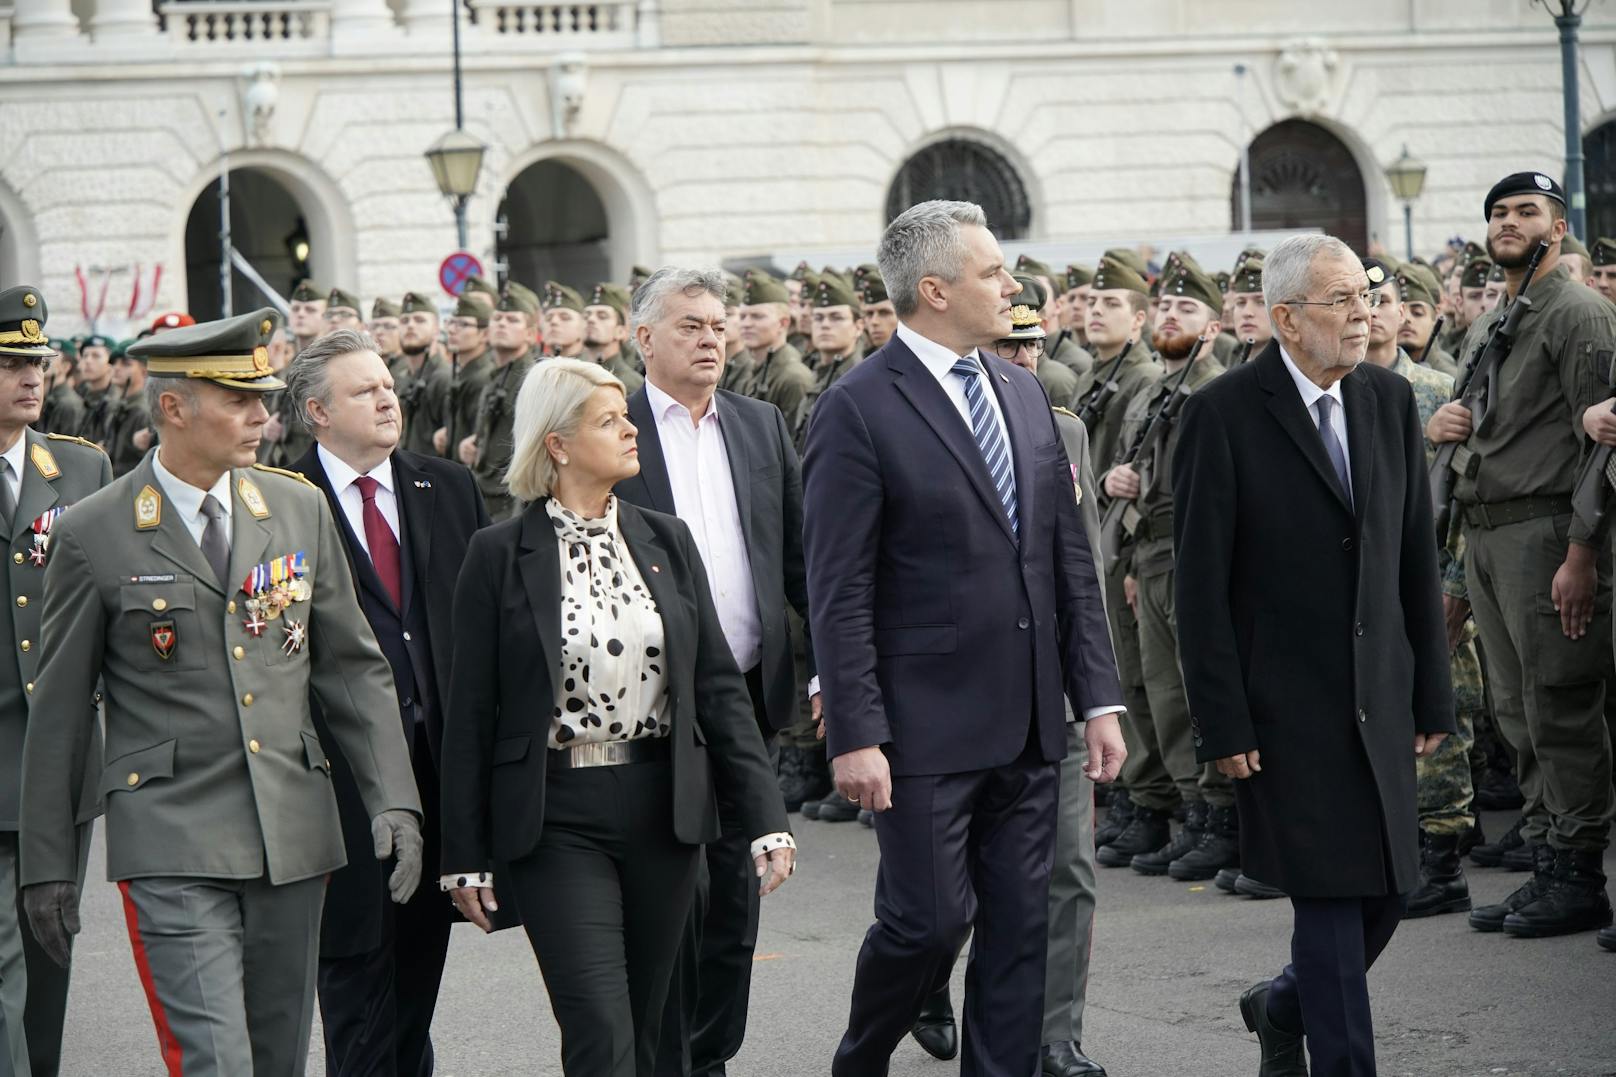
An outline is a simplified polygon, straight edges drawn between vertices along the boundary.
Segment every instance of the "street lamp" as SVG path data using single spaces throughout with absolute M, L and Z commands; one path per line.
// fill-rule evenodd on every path
M 1412 204 L 1420 195 L 1423 189 L 1427 170 L 1425 163 L 1411 155 L 1405 144 L 1399 157 L 1385 168 L 1385 174 L 1395 196 L 1403 202 L 1406 256 L 1410 261 L 1414 256 L 1412 233 Z
M 458 127 L 439 138 L 425 154 L 440 192 L 453 203 L 457 227 L 459 248 L 463 250 L 468 247 L 468 232 L 466 216 L 467 202 L 475 190 L 486 146 Z
M 1582 11 L 1586 10 L 1589 0 L 1532 0 L 1532 4 L 1541 4 L 1551 15 L 1559 31 L 1562 66 L 1562 89 L 1564 114 L 1565 162 L 1564 187 L 1568 201 L 1569 231 L 1579 239 L 1585 238 L 1586 197 L 1584 191 L 1584 175 L 1581 132 L 1578 39 Z

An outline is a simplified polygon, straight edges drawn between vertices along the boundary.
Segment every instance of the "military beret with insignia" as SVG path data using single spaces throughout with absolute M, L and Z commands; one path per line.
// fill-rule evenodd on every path
M 473 275 L 466 278 L 462 287 L 460 295 L 464 296 L 470 293 L 480 293 L 497 300 L 499 296 L 499 290 L 491 283 L 478 275 Z
M 1561 254 L 1577 254 L 1586 259 L 1591 259 L 1589 250 L 1573 235 L 1567 233 L 1561 240 Z
M 370 317 L 373 321 L 384 318 L 396 318 L 402 313 L 400 305 L 393 301 L 384 297 L 379 297 L 373 302 Z
M 504 312 L 518 312 L 537 318 L 540 309 L 535 294 L 525 287 L 508 282 L 495 305 L 496 310 Z
M 426 293 L 406 292 L 403 297 L 399 308 L 401 315 L 416 312 L 428 312 L 435 315 L 439 312 L 437 305 Z
M 264 308 L 252 313 L 158 333 L 130 345 L 127 352 L 131 357 L 146 361 L 150 376 L 208 380 L 226 388 L 244 391 L 261 392 L 286 388 L 270 366 L 267 344 L 281 322 L 274 308 Z
M 1500 199 L 1524 195 L 1541 195 L 1559 203 L 1563 207 L 1566 203 L 1564 192 L 1559 183 L 1543 172 L 1516 172 L 1501 179 L 1489 190 L 1484 201 L 1484 220 L 1490 220 L 1493 207 Z
M 1371 257 L 1361 259 L 1361 263 L 1368 280 L 1371 289 L 1376 289 L 1389 282 L 1394 280 L 1395 268 L 1380 259 Z
M 1616 240 L 1600 237 L 1595 240 L 1590 251 L 1590 258 L 1592 265 L 1602 267 L 1616 265 Z
M 1087 266 L 1076 263 L 1067 265 L 1064 277 L 1065 289 L 1069 291 L 1092 283 L 1094 276 L 1094 271 Z
M 1148 266 L 1144 258 L 1136 249 L 1118 247 L 1104 251 L 1103 258 L 1108 258 L 1126 267 L 1143 280 L 1149 276 Z
M 115 342 L 114 338 L 99 334 L 91 334 L 81 338 L 79 344 L 80 351 L 87 348 L 103 348 L 110 351 Z
M 129 350 L 140 338 L 117 341 L 110 351 L 110 358 L 114 362 L 127 358 L 133 361 L 145 362 L 144 358 L 138 354 L 130 354 Z
M 489 311 L 484 305 L 463 292 L 457 299 L 453 314 L 456 318 L 469 318 L 475 320 L 479 327 L 487 327 L 489 320 Z
M 1194 299 L 1203 303 L 1210 309 L 1214 317 L 1222 312 L 1222 293 L 1217 284 L 1191 257 L 1186 254 L 1177 259 L 1162 275 L 1160 293 L 1164 298 L 1181 297 Z
M 1404 303 L 1415 302 L 1424 303 L 1435 307 L 1439 302 L 1441 289 L 1435 278 L 1427 268 L 1411 263 L 1405 263 L 1396 273 L 1396 281 L 1400 298 Z
M 363 309 L 359 298 L 353 293 L 340 288 L 332 288 L 327 297 L 327 310 L 334 308 L 344 308 L 353 310 L 356 315 Z
M 1043 277 L 1053 280 L 1055 275 L 1047 264 L 1027 254 L 1023 253 L 1016 258 L 1015 269 L 1018 274 Z
M 859 283 L 859 297 L 862 304 L 866 306 L 889 301 L 889 296 L 882 275 L 878 271 L 865 274 Z
M 1262 289 L 1262 272 L 1265 258 L 1261 255 L 1253 255 L 1241 259 L 1236 265 L 1230 280 L 1228 291 L 1232 293 L 1260 293 Z
M 753 269 L 747 272 L 742 290 L 741 305 L 747 306 L 772 303 L 789 304 L 790 296 L 783 284 L 761 270 Z M 808 286 L 805 281 L 804 288 Z
M 588 306 L 608 306 L 616 312 L 620 320 L 626 323 L 631 300 L 629 291 L 614 283 L 604 282 L 595 284 Z
M 58 356 L 71 362 L 77 361 L 77 347 L 71 338 L 51 338 L 48 342 L 51 348 Z
M 1149 286 L 1140 273 L 1130 266 L 1108 253 L 1101 258 L 1092 286 L 1095 291 L 1126 290 L 1149 296 Z
M 196 320 L 186 312 L 167 312 L 156 317 L 149 328 L 153 332 L 163 331 L 196 325 Z
M 818 284 L 812 295 L 808 297 L 808 302 L 816 308 L 848 306 L 856 318 L 861 315 L 861 307 L 851 283 L 837 274 L 821 274 Z
M 297 283 L 289 297 L 290 301 L 305 302 L 316 302 L 325 300 L 327 293 L 311 280 L 305 279 Z
M 545 283 L 543 294 L 543 305 L 546 310 L 561 308 L 583 314 L 584 306 L 581 296 L 574 289 L 552 280 Z
M 1004 339 L 1022 340 L 1043 338 L 1047 335 L 1043 329 L 1041 311 L 1049 299 L 1039 279 L 1033 274 L 1020 272 L 1013 275 L 1015 280 L 1021 285 L 1021 291 L 1011 299 L 1010 319 L 1012 328 Z
M 31 358 L 49 359 L 57 354 L 43 330 L 48 316 L 47 306 L 40 289 L 33 285 L 19 285 L 0 292 L 0 354 Z

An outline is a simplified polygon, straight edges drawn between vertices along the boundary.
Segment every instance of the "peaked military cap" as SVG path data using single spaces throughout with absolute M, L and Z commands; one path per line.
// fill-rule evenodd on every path
M 1578 254 L 1591 262 L 1591 256 L 1589 250 L 1574 236 L 1568 232 L 1561 240 L 1561 254 Z
M 1216 318 L 1222 311 L 1222 293 L 1217 284 L 1189 255 L 1184 254 L 1172 262 L 1161 276 L 1161 296 L 1166 297 L 1183 297 L 1198 300 L 1207 306 Z
M 150 376 L 207 380 L 226 388 L 243 391 L 261 392 L 286 388 L 285 384 L 271 368 L 267 344 L 281 321 L 273 308 L 262 308 L 257 312 L 157 333 L 128 347 L 130 357 L 146 361 Z
M 438 306 L 426 293 L 406 292 L 403 297 L 399 309 L 401 315 L 416 312 L 427 312 L 438 315 Z
M 305 279 L 297 284 L 289 297 L 290 301 L 305 302 L 318 302 L 326 299 L 326 293 L 311 280 Z
M 486 327 L 489 322 L 489 310 L 481 303 L 463 292 L 458 298 L 452 316 L 459 318 L 470 318 L 476 321 L 478 327 Z
M 816 289 L 807 301 L 816 308 L 848 306 L 855 317 L 860 317 L 862 313 L 860 303 L 851 283 L 837 274 L 822 274 Z
M 520 312 L 532 317 L 537 317 L 540 309 L 536 296 L 526 287 L 508 282 L 495 306 L 496 310 L 506 312 Z
M 1484 202 L 1484 220 L 1490 220 L 1492 210 L 1496 202 L 1504 198 L 1525 195 L 1541 195 L 1557 202 L 1563 207 L 1566 203 L 1564 192 L 1559 183 L 1544 173 L 1538 172 L 1518 172 L 1505 177 L 1496 183 L 1489 191 Z
M 1262 289 L 1262 272 L 1265 258 L 1261 255 L 1246 256 L 1237 263 L 1230 280 L 1228 291 L 1232 293 L 1260 293 Z
M 583 314 L 584 306 L 581 296 L 574 290 L 558 282 L 552 280 L 544 283 L 543 304 L 546 310 L 561 308 L 571 310 Z
M 882 275 L 878 271 L 865 274 L 860 281 L 858 293 L 861 304 L 866 306 L 889 301 L 889 296 Z
M 1040 281 L 1035 275 L 1023 272 L 1012 275 L 1023 289 L 1013 298 L 1010 312 L 1011 330 L 1004 339 L 1018 340 L 1043 339 L 1046 335 L 1042 325 L 1041 311 L 1049 299 Z
M 772 303 L 789 304 L 790 296 L 783 284 L 761 270 L 754 269 L 747 272 L 742 290 L 741 305 L 746 306 Z
M 479 276 L 473 275 L 466 278 L 459 294 L 463 297 L 470 293 L 479 293 L 487 295 L 493 299 L 497 300 L 500 294 L 493 284 Z
M 607 282 L 595 284 L 588 306 L 608 306 L 618 314 L 620 320 L 626 324 L 631 300 L 629 291 L 618 285 Z
M 373 321 L 384 318 L 398 318 L 402 312 L 400 305 L 393 301 L 384 297 L 379 297 L 373 302 L 370 316 Z
M 1600 237 L 1595 240 L 1591 248 L 1590 257 L 1592 265 L 1602 267 L 1616 265 L 1616 240 Z
M 1404 303 L 1415 302 L 1425 303 L 1434 307 L 1438 304 L 1441 288 L 1430 271 L 1421 266 L 1411 263 L 1405 263 L 1396 274 L 1396 281 L 1400 298 Z
M 334 308 L 341 308 L 352 309 L 357 315 L 363 308 L 361 302 L 355 294 L 340 288 L 332 288 L 327 297 L 327 310 Z
M 1016 272 L 1022 275 L 1043 277 L 1053 280 L 1056 276 L 1047 264 L 1027 254 L 1023 253 L 1018 256 L 1015 265 Z
M 1144 258 L 1136 249 L 1118 247 L 1110 249 L 1104 252 L 1102 258 L 1108 258 L 1126 267 L 1143 280 L 1149 276 L 1148 266 Z
M 1142 275 L 1124 262 L 1107 253 L 1101 259 L 1092 286 L 1095 291 L 1122 290 L 1132 291 L 1142 295 L 1150 295 L 1149 287 Z
M 1094 271 L 1087 266 L 1076 263 L 1067 265 L 1064 277 L 1065 289 L 1069 291 L 1092 283 L 1094 276 Z
M 50 359 L 56 352 L 43 330 L 48 316 L 47 306 L 40 289 L 32 285 L 20 285 L 0 292 L 0 355 Z

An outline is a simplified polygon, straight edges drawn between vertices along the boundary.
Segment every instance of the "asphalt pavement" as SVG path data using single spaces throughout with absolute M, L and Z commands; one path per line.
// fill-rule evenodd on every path
M 1597 949 L 1592 934 L 1532 941 L 1473 932 L 1460 914 L 1405 922 L 1371 975 L 1381 1077 L 1613 1077 L 1616 1073 L 1616 955 Z M 1258 1046 L 1240 1022 L 1235 1002 L 1243 988 L 1276 972 L 1288 949 L 1289 904 L 1226 896 L 1214 888 L 1102 868 L 1084 1047 L 1114 1077 L 1249 1077 L 1257 1072 Z M 844 1025 L 855 955 L 873 914 L 871 898 L 877 855 L 873 833 L 855 824 L 821 824 L 792 816 L 801 849 L 797 876 L 765 902 L 747 1044 L 728 1069 L 732 1077 L 823 1077 Z M 558 1036 L 530 948 L 517 930 L 488 937 L 465 925 L 456 928 L 434 1031 L 439 1077 L 494 1077 L 559 1074 Z M 106 882 L 91 882 L 85 898 L 65 1043 L 63 1075 L 163 1075 L 150 1018 L 135 971 L 117 890 Z M 937 1063 L 907 1039 L 893 1056 L 892 1077 L 945 1077 L 958 1072 L 958 1063 Z M 1477 903 L 1500 899 L 1525 877 L 1476 867 L 1468 873 Z M 317 1026 L 308 1073 L 325 1072 Z M 1512 820 L 1502 814 L 1485 820 L 1489 834 L 1501 833 Z M 91 860 L 93 880 L 104 863 L 99 844 Z M 1606 871 L 1616 873 L 1616 856 L 1607 855 Z M 959 998 L 963 967 L 956 971 L 955 998 Z

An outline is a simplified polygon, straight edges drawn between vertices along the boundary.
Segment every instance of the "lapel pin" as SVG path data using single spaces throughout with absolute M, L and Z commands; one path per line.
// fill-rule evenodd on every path
M 419 489 L 432 489 L 430 481 L 414 480 L 414 486 Z
M 999 376 L 1000 376 L 1002 382 L 1008 384 L 1009 381 L 1008 376 L 1001 372 Z
M 661 570 L 659 565 L 653 564 L 651 567 L 651 571 L 654 573 L 660 573 Z

